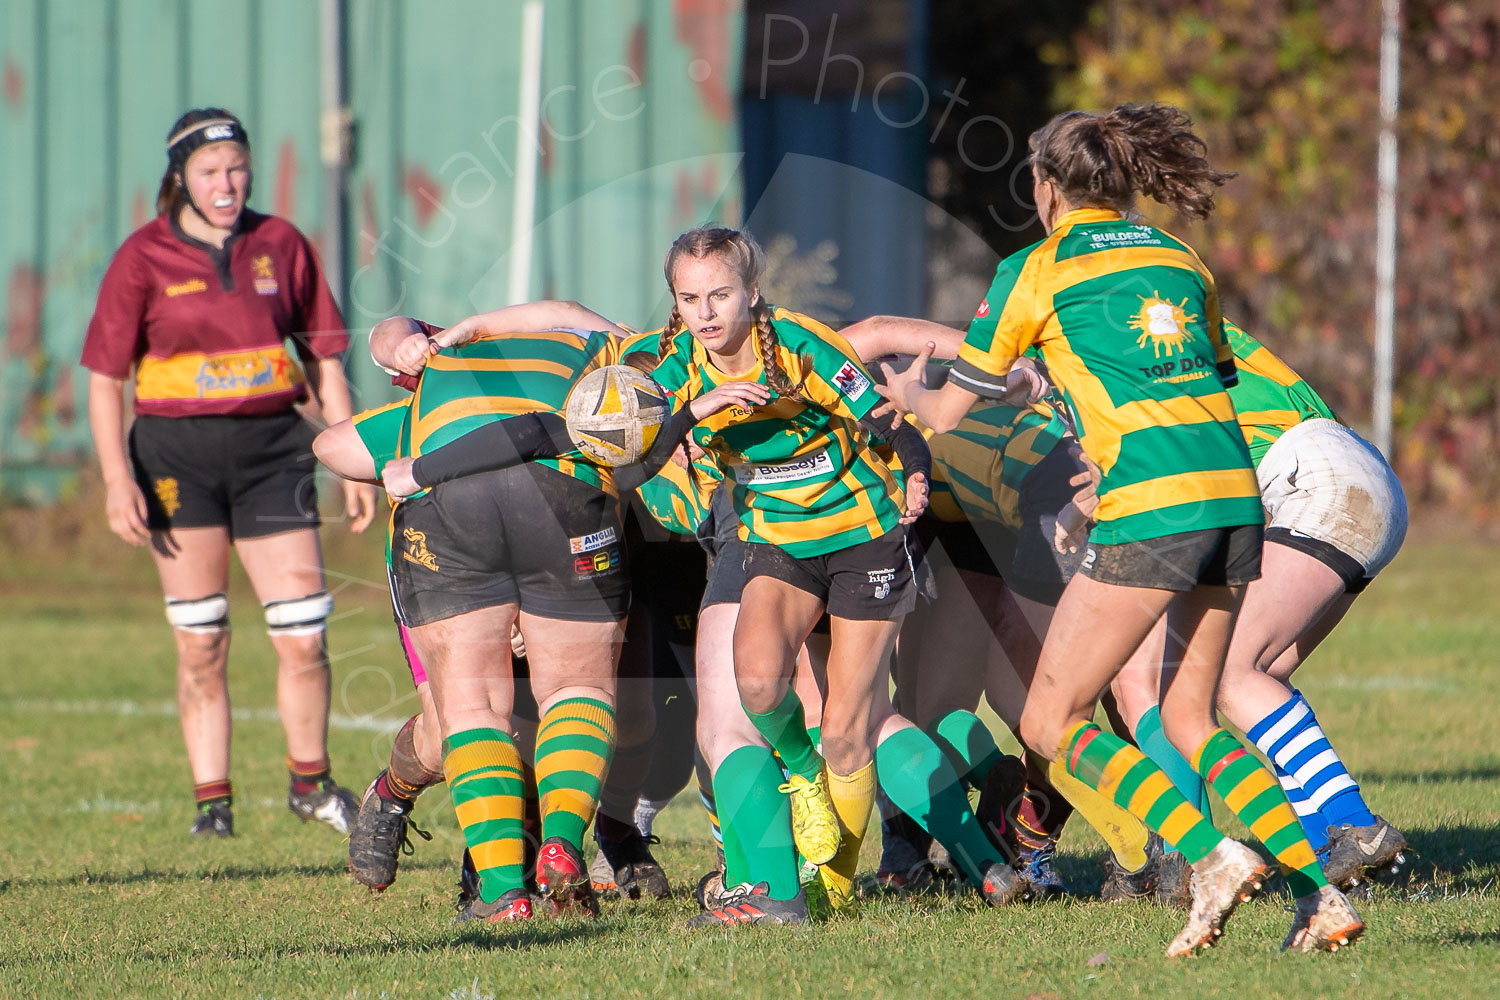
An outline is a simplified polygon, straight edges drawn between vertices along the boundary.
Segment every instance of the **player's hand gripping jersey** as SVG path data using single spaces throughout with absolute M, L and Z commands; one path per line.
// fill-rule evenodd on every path
M 774 306 L 772 310 L 780 366 L 806 402 L 780 396 L 754 411 L 735 406 L 707 418 L 692 430 L 693 439 L 715 459 L 731 484 L 743 540 L 776 544 L 796 558 L 830 553 L 882 536 L 898 524 L 904 501 L 903 489 L 887 465 L 871 450 L 869 432 L 859 424 L 881 400 L 853 350 L 836 332 L 808 317 Z M 653 375 L 666 391 L 675 395 L 678 407 L 728 381 L 768 382 L 761 363 L 744 375 L 730 376 L 718 370 L 688 331 L 676 337 Z
M 1045 240 L 1002 261 L 994 281 L 971 326 L 950 377 L 980 396 L 996 397 L 1015 358 L 1035 344 L 1075 417 L 1081 446 L 1103 473 L 1093 541 L 1104 544 L 1143 540 L 1192 530 L 1262 523 L 1259 489 L 1226 386 L 1235 380 L 1233 356 L 1223 337 L 1217 295 L 1211 276 L 1192 249 L 1159 229 L 1127 222 L 1115 211 L 1089 208 L 1067 213 Z
M 1269 449 L 1286 431 L 1309 419 L 1322 418 L 1337 420 L 1336 414 L 1299 375 L 1236 324 L 1226 320 L 1224 324 L 1225 336 L 1237 360 L 1239 382 L 1228 390 L 1254 464 L 1258 467 Z

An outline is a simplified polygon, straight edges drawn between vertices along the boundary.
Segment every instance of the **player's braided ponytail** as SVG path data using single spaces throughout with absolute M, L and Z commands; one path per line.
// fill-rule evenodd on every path
M 1126 103 L 1105 114 L 1075 111 L 1058 115 L 1030 137 L 1031 160 L 1039 178 L 1053 180 L 1066 202 L 1078 207 L 1106 207 L 1125 213 L 1131 208 L 1137 192 L 1143 193 L 1189 217 L 1206 218 L 1214 207 L 1213 190 L 1236 175 L 1217 171 L 1207 158 L 1205 143 L 1193 132 L 1191 118 L 1180 108 L 1160 103 L 1144 104 Z
M 675 240 L 664 262 L 664 272 L 669 288 L 673 286 L 673 277 L 677 263 L 684 255 L 699 259 L 721 255 L 738 276 L 747 289 L 756 287 L 764 271 L 766 254 L 749 233 L 725 227 L 700 227 L 684 233 Z M 750 316 L 757 355 L 763 366 L 768 386 L 780 396 L 801 401 L 800 385 L 794 385 L 780 364 L 777 355 L 778 341 L 769 307 L 758 294 L 750 306 Z M 663 333 L 661 348 L 665 352 L 668 342 L 685 327 L 674 301 L 673 312 Z
M 659 337 L 657 348 L 658 357 L 664 359 L 670 351 L 672 343 L 685 326 L 675 301 L 671 313 Z
M 759 300 L 750 308 L 756 341 L 756 350 L 766 374 L 767 384 L 778 396 L 804 402 L 801 390 L 801 383 L 794 385 L 781 367 L 777 355 L 778 339 L 774 329 L 770 310 L 763 300 Z

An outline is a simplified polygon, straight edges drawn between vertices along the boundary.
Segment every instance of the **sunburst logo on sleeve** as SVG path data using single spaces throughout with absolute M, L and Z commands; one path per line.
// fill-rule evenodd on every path
M 1149 341 L 1153 345 L 1155 358 L 1162 358 L 1164 349 L 1167 357 L 1184 350 L 1184 344 L 1192 337 L 1187 325 L 1197 320 L 1198 316 L 1185 313 L 1186 298 L 1176 304 L 1162 298 L 1157 291 L 1149 298 L 1142 296 L 1142 307 L 1130 321 L 1130 327 L 1139 332 L 1137 343 L 1139 347 L 1145 347 Z

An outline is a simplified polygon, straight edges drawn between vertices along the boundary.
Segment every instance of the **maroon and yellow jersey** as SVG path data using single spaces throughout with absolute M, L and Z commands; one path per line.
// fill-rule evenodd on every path
M 300 364 L 339 355 L 349 346 L 343 320 L 308 240 L 287 221 L 245 210 L 236 230 L 219 249 L 188 236 L 171 216 L 161 216 L 131 234 L 116 253 L 104 277 L 83 349 L 82 364 L 93 371 L 125 380 L 135 368 L 135 413 L 165 416 L 254 415 L 282 412 L 306 397 L 305 377 Z

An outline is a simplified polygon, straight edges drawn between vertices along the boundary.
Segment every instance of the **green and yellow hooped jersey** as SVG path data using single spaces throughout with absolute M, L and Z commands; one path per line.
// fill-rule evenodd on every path
M 1223 336 L 1217 295 L 1211 275 L 1189 246 L 1157 228 L 1130 223 L 1111 210 L 1081 209 L 1065 214 L 1045 240 L 1002 261 L 955 362 L 951 379 L 983 396 L 997 396 L 1016 357 L 1037 345 L 1076 422 L 1081 447 L 1103 472 L 1093 542 L 1113 544 L 1208 528 L 1260 523 L 1263 518 L 1257 482 L 1226 386 L 1235 376 L 1233 354 Z
M 639 487 L 637 491 L 645 508 L 655 520 L 668 530 L 678 534 L 694 535 L 708 512 L 712 495 L 722 478 L 719 469 L 707 461 L 700 460 L 693 463 L 692 473 L 671 461 L 667 462 L 658 474 Z
M 1240 376 L 1238 384 L 1229 390 L 1243 435 L 1254 463 L 1257 467 L 1269 449 L 1282 434 L 1303 421 L 1316 418 L 1338 419 L 1335 413 L 1298 374 L 1237 325 L 1225 319 L 1224 329 L 1227 340 L 1235 355 Z
M 412 399 L 403 438 L 410 456 L 419 457 L 489 422 L 532 412 L 563 412 L 568 392 L 577 379 L 600 367 L 618 362 L 620 344 L 610 333 L 539 332 L 483 337 L 459 348 L 448 348 L 430 357 Z M 588 461 L 580 451 L 574 450 L 557 458 L 542 459 L 538 462 L 612 494 L 614 480 L 608 471 Z
M 957 522 L 976 520 L 999 522 L 1015 530 L 1021 527 L 1019 493 L 1022 482 L 1029 473 L 1065 436 L 1068 430 L 1059 416 L 1046 404 L 1018 407 L 981 399 L 953 431 L 938 435 L 920 424 L 932 453 L 932 477 L 929 514 L 942 521 Z
M 392 403 L 360 412 L 351 418 L 354 429 L 373 460 L 377 477 L 388 462 L 404 456 L 404 431 L 411 400 L 409 397 Z M 392 538 L 391 533 L 392 519 L 396 505 L 392 500 L 386 526 L 386 542 L 385 551 L 387 566 L 390 567 Z
M 798 559 L 837 551 L 883 535 L 898 523 L 904 501 L 901 486 L 886 463 L 873 450 L 869 433 L 858 423 L 881 401 L 870 377 L 847 342 L 828 327 L 808 317 L 773 306 L 778 363 L 804 400 L 781 397 L 753 410 L 734 406 L 695 426 L 693 439 L 710 454 L 731 484 L 743 540 L 776 544 Z M 729 376 L 710 363 L 706 350 L 685 330 L 676 337 L 654 375 L 665 390 L 675 395 L 678 407 L 728 381 L 767 382 L 761 362 L 742 376 Z

